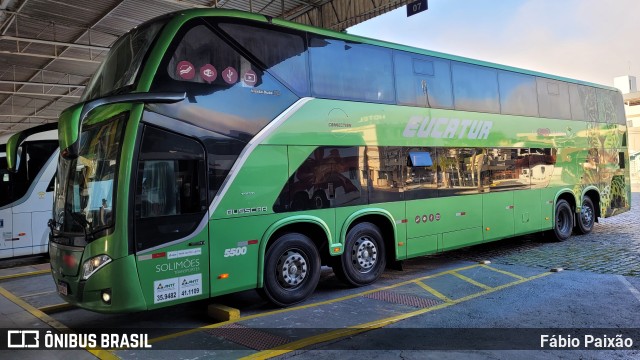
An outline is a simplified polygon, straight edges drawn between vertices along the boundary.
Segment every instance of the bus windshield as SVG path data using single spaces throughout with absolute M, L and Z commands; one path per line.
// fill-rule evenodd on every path
M 114 205 L 114 184 L 119 163 L 119 157 L 124 130 L 125 116 L 121 115 L 112 120 L 84 129 L 80 136 L 79 156 L 74 159 L 67 159 L 60 157 L 57 175 L 57 185 L 55 190 L 54 219 L 56 223 L 56 230 L 66 233 L 87 233 L 113 226 L 112 210 Z
M 131 88 L 135 81 L 145 55 L 154 39 L 164 24 L 161 20 L 152 23 L 143 25 L 132 30 L 123 36 L 114 44 L 106 58 L 92 78 L 83 95 L 82 101 L 85 101 L 105 96 L 126 88 Z

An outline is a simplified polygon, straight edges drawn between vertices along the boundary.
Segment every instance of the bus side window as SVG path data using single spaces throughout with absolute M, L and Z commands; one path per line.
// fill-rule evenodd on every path
M 527 75 L 506 71 L 499 71 L 498 76 L 501 110 L 501 114 L 529 116 L 538 116 L 538 108 L 536 84 L 536 80 L 534 76 Z
M 496 114 L 500 112 L 500 105 L 498 87 L 497 73 L 496 69 L 457 62 L 452 62 L 452 74 L 455 105 L 455 110 L 461 110 L 492 113 Z
M 144 130 L 138 164 L 135 204 L 135 230 L 137 250 L 147 249 L 164 243 L 182 238 L 193 232 L 206 214 L 207 188 L 205 181 L 205 158 L 204 149 L 198 141 L 146 125 Z
M 345 147 L 328 146 L 316 148 L 298 167 L 284 187 L 274 205 L 274 211 L 278 212 L 308 210 L 366 204 L 367 197 L 366 179 L 363 175 L 363 167 L 364 147 Z
M 563 119 L 571 119 L 571 112 L 568 83 L 539 77 L 536 79 L 539 107 L 539 113 L 541 117 Z
M 453 99 L 450 66 L 450 62 L 447 60 L 423 56 L 396 51 L 394 54 L 394 62 L 396 81 L 397 100 L 399 105 L 406 105 L 424 107 L 453 109 Z
M 314 37 L 309 40 L 309 52 L 310 56 L 312 95 L 323 98 L 343 99 L 382 103 L 391 103 L 395 102 L 392 53 L 389 49 L 375 46 L 348 42 L 341 40 L 326 38 Z

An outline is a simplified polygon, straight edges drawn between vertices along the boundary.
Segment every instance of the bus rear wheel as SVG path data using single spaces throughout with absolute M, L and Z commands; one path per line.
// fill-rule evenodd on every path
M 338 279 L 352 286 L 364 286 L 375 282 L 380 276 L 385 269 L 386 259 L 383 238 L 379 229 L 376 225 L 366 222 L 355 225 L 347 234 L 345 244 L 345 250 L 342 256 L 336 262 L 333 269 Z
M 595 222 L 595 209 L 592 200 L 587 196 L 585 196 L 582 201 L 582 206 L 581 211 L 578 215 L 576 220 L 577 220 L 576 232 L 581 235 L 589 234 L 592 230 Z
M 264 272 L 264 285 L 262 292 L 267 299 L 278 306 L 289 306 L 304 301 L 313 293 L 319 281 L 320 275 L 320 259 L 318 251 L 311 239 L 301 233 L 288 233 L 279 237 L 267 251 Z
M 553 230 L 549 232 L 550 240 L 559 242 L 567 240 L 571 235 L 574 225 L 574 218 L 572 209 L 569 203 L 565 200 L 562 199 L 557 202 L 555 211 L 554 226 Z

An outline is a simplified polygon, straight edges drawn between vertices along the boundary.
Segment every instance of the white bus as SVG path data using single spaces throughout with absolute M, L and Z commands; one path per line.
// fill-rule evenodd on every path
M 58 143 L 57 124 L 46 124 L 0 137 L 0 259 L 48 253 L 48 238 L 47 223 L 50 218 L 53 203 L 54 177 L 57 164 L 56 160 L 59 154 Z

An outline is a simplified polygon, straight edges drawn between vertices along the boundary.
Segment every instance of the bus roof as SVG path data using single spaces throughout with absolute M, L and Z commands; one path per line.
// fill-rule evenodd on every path
M 339 39 L 349 41 L 372 45 L 429 56 L 499 69 L 566 82 L 595 87 L 620 92 L 614 87 L 553 75 L 539 72 L 465 57 L 433 51 L 405 45 L 339 32 L 269 17 L 262 15 L 237 10 L 217 9 L 188 9 L 162 16 L 153 20 L 170 17 L 175 21 L 184 22 L 193 18 L 200 17 L 225 17 L 246 19 L 275 25 Z

